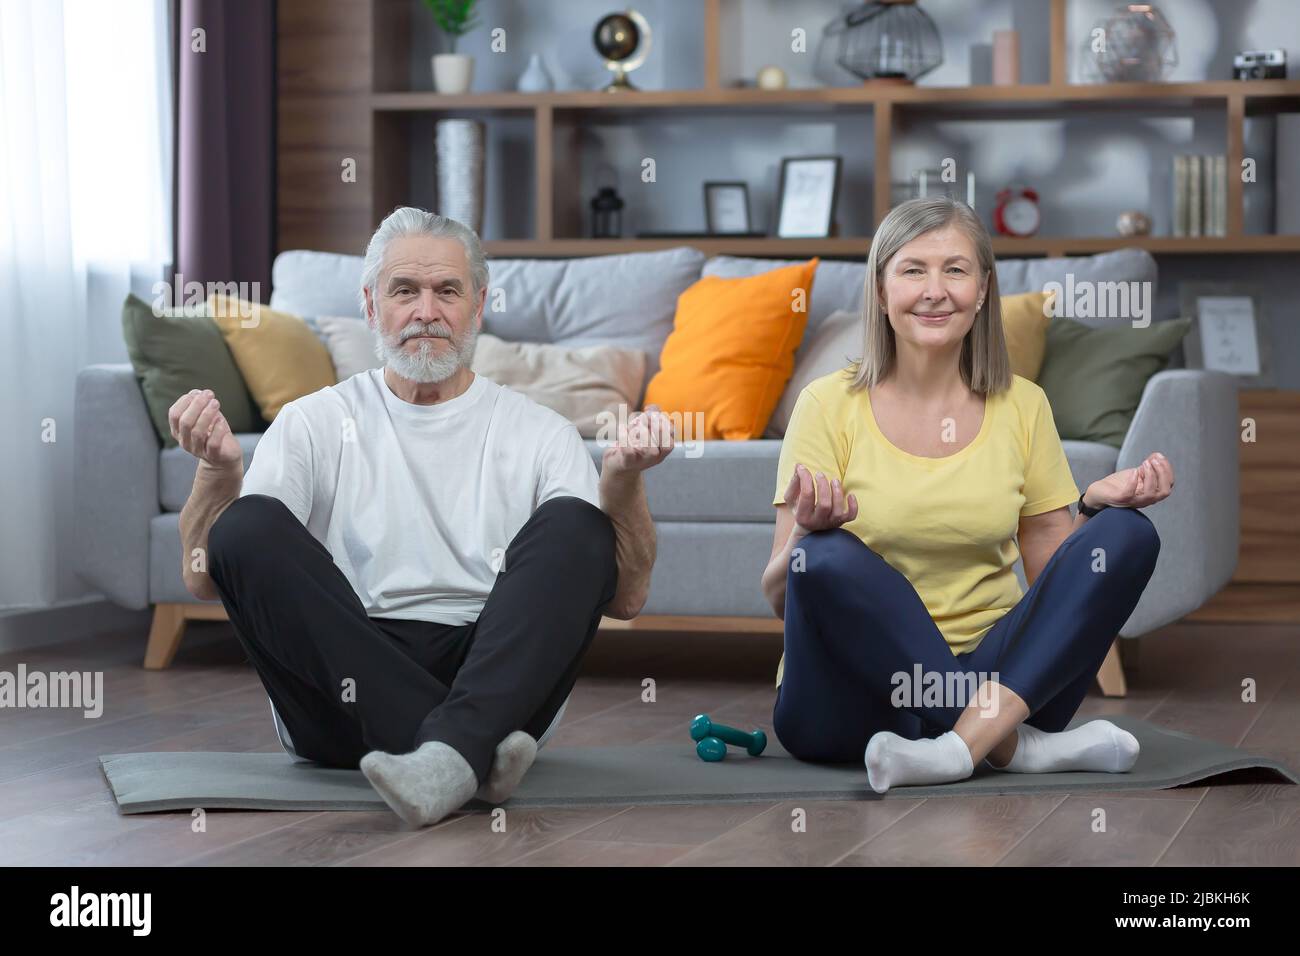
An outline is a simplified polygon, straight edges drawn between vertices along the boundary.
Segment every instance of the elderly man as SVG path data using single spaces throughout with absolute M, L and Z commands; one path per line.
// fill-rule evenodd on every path
M 360 767 L 389 805 L 409 823 L 427 826 L 475 797 L 500 803 L 516 788 L 565 703 L 602 615 L 630 620 L 646 601 L 656 540 L 640 474 L 670 453 L 672 424 L 654 405 L 633 419 L 604 454 L 600 476 L 575 426 L 555 412 L 470 371 L 489 275 L 477 235 L 459 223 L 418 209 L 400 207 L 386 218 L 367 245 L 360 298 L 384 365 L 286 404 L 262 438 L 246 477 L 239 446 L 210 391 L 193 390 L 170 408 L 171 431 L 200 460 L 194 486 L 180 519 L 186 586 L 199 599 L 220 598 L 289 738 L 291 754 L 332 766 Z

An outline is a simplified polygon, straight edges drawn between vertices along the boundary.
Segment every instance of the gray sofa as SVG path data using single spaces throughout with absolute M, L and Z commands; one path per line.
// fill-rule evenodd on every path
M 178 517 L 195 477 L 196 461 L 179 448 L 161 450 L 130 364 L 88 366 L 77 376 L 75 438 L 78 571 L 86 582 L 123 607 L 156 609 L 145 666 L 167 667 L 188 619 L 225 617 L 219 602 L 196 602 L 182 582 Z M 1238 552 L 1237 396 L 1235 382 L 1223 373 L 1171 368 L 1150 378 L 1123 448 L 1072 440 L 1063 443 L 1079 488 L 1117 469 L 1136 465 L 1152 450 L 1163 451 L 1176 467 L 1177 487 L 1172 497 L 1146 510 L 1163 540 L 1155 575 L 1119 636 L 1138 637 L 1197 609 L 1230 579 Z M 767 438 L 745 442 L 701 441 L 691 453 L 681 446 L 646 476 L 647 493 L 658 534 L 658 557 L 641 623 L 736 626 L 735 618 L 747 618 L 756 629 L 780 629 L 758 586 L 772 543 L 774 510 L 771 504 L 780 440 Z M 704 256 L 692 248 L 574 260 L 497 260 L 491 263 L 492 289 L 483 329 L 505 339 L 581 344 L 633 343 L 650 353 L 649 379 L 672 324 L 676 296 L 702 275 L 740 276 L 775 267 L 774 261 Z M 277 256 L 270 306 L 304 316 L 356 315 L 361 257 L 291 250 Z M 1142 250 L 1123 250 L 1085 258 L 1001 261 L 998 273 L 1001 294 L 1038 290 L 1047 282 L 1086 279 L 1155 282 L 1155 261 Z M 863 263 L 823 261 L 817 269 L 804 342 L 833 310 L 861 307 Z M 248 466 L 261 434 L 239 435 Z M 706 617 L 709 621 L 667 622 L 664 617 Z M 601 450 L 587 442 L 598 465 Z

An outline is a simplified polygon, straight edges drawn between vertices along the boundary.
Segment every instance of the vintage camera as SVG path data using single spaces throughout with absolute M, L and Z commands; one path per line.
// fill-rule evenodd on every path
M 1233 75 L 1234 79 L 1254 80 L 1259 79 L 1286 79 L 1286 58 L 1284 49 L 1259 51 L 1242 51 L 1234 56 Z

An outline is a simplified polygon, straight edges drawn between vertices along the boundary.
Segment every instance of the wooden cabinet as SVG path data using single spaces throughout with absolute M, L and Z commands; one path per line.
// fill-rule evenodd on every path
M 1203 607 L 1185 619 L 1191 621 L 1300 622 L 1300 391 L 1271 389 L 1243 389 L 1239 394 L 1240 419 L 1254 419 L 1256 441 L 1240 444 L 1240 551 L 1237 569 L 1228 586 Z

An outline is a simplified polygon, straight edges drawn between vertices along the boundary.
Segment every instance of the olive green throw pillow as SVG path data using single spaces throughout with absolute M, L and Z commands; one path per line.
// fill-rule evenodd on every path
M 178 443 L 171 436 L 167 412 L 178 397 L 195 388 L 211 389 L 220 403 L 221 410 L 234 433 L 262 431 L 267 427 L 252 401 L 250 394 L 216 323 L 209 315 L 166 312 L 160 316 L 154 314 L 151 303 L 129 294 L 123 306 L 122 325 L 126 346 L 154 426 L 164 447 L 176 447 Z
M 1047 324 L 1045 359 L 1037 381 L 1048 397 L 1060 439 L 1090 441 L 1121 447 L 1133 419 L 1147 381 L 1168 365 L 1171 351 L 1178 346 L 1193 322 L 1189 318 L 1155 322 L 1145 327 L 1121 326 L 1096 328 L 1057 316 Z

